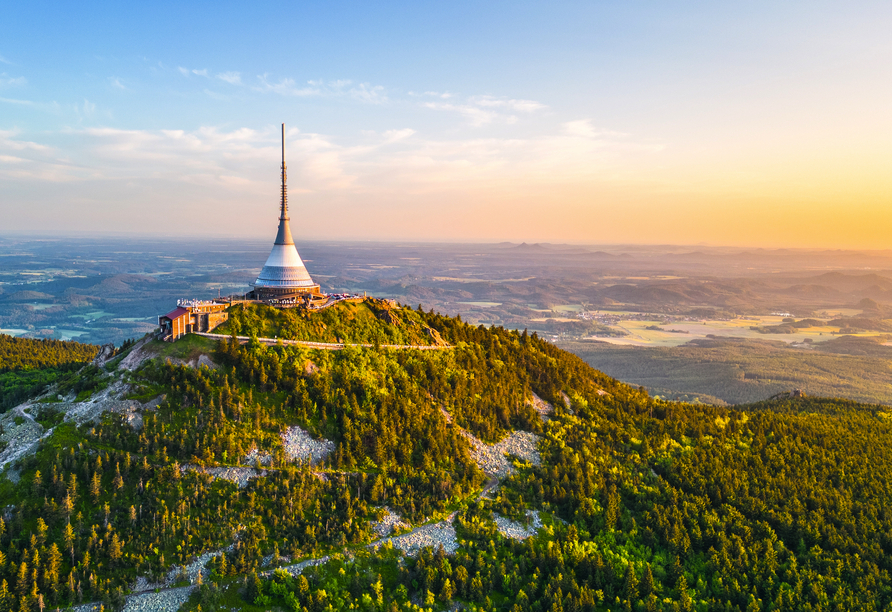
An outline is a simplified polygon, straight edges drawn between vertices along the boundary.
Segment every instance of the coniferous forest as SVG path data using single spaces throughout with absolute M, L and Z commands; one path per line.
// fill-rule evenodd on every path
M 19 338 L 0 334 L 0 413 L 35 394 L 39 393 L 52 383 L 80 368 L 82 364 L 93 359 L 98 351 L 98 347 L 92 345 L 60 340 Z
M 233 317 L 232 338 L 207 346 L 215 369 L 148 357 L 130 371 L 119 366 L 127 352 L 83 375 L 93 381 L 82 394 L 122 385 L 133 401 L 154 400 L 137 425 L 114 412 L 78 425 L 54 403 L 36 399 L 31 413 L 51 432 L 29 453 L 7 466 L 0 490 L 0 610 L 34 610 L 96 601 L 118 609 L 138 575 L 155 581 L 206 552 L 218 552 L 185 609 L 376 610 L 469 609 L 529 612 L 600 610 L 887 610 L 892 604 L 891 414 L 883 407 L 825 398 L 791 398 L 729 408 L 665 402 L 610 378 L 533 334 L 467 325 L 459 320 L 408 307 L 369 317 L 352 307 L 327 311 L 323 331 L 352 342 L 407 343 L 437 336 L 453 348 L 426 350 L 349 347 L 338 352 L 234 340 L 236 329 L 259 335 L 310 334 L 318 320 L 253 311 Z M 431 547 L 409 556 L 386 542 L 373 549 L 374 525 L 386 506 L 412 526 L 447 520 L 457 532 L 457 548 Z M 517 429 L 537 434 L 541 464 L 514 458 L 515 472 L 497 484 L 476 464 L 467 433 L 491 445 Z M 289 458 L 280 434 L 294 425 L 335 445 L 322 464 Z M 243 487 L 201 469 L 244 465 L 253 451 L 269 458 Z M 536 510 L 543 526 L 533 536 L 516 540 L 501 534 L 496 520 L 529 521 Z M 545 421 L 530 403 L 535 394 L 555 409 Z M 281 569 L 307 559 L 300 572 Z

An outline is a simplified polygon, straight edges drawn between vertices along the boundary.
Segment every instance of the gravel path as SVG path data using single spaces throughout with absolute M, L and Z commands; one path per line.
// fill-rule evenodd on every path
M 461 433 L 471 442 L 471 453 L 472 457 L 485 474 L 503 478 L 516 471 L 509 461 L 507 455 L 514 455 L 535 465 L 540 465 L 541 460 L 537 447 L 539 436 L 528 432 L 515 431 L 503 440 L 493 445 L 488 445 L 469 432 L 462 429 Z
M 242 463 L 258 466 L 269 465 L 272 463 L 272 457 L 268 452 L 260 451 L 256 448 L 252 448 L 250 452 L 242 458 Z
M 34 420 L 32 416 L 24 411 L 26 407 L 35 410 L 31 404 L 27 402 L 10 410 L 0 417 L 0 425 L 3 429 L 3 433 L 0 437 L 0 441 L 5 442 L 6 446 L 0 454 L 0 469 L 4 468 L 27 454 L 33 453 L 38 442 L 52 433 L 52 429 L 46 430 Z M 13 482 L 18 482 L 18 474 L 11 471 L 7 474 Z M 20 424 L 16 424 L 16 419 L 20 420 Z
M 471 456 L 485 474 L 501 479 L 511 474 L 515 471 L 506 455 L 514 455 L 530 462 L 534 465 L 540 465 L 541 460 L 537 447 L 539 436 L 528 432 L 515 431 L 501 441 L 493 445 L 487 444 L 463 428 L 458 428 L 460 433 L 471 443 Z M 540 415 L 544 422 L 548 420 L 548 414 L 553 412 L 553 407 L 533 393 L 532 405 Z M 448 424 L 454 422 L 451 415 L 442 405 L 438 407 Z M 495 483 L 491 483 L 487 488 L 492 489 Z
M 193 586 L 187 586 L 174 589 L 169 589 L 161 591 L 157 593 L 153 592 L 144 593 L 130 597 L 124 607 L 122 612 L 176 612 L 188 599 L 192 592 L 197 587 Z
M 554 411 L 554 407 L 549 403 L 543 400 L 533 392 L 530 403 L 539 415 L 543 422 L 548 422 Z
M 187 600 L 196 586 L 197 576 L 200 571 L 205 579 L 210 576 L 210 571 L 204 567 L 212 558 L 222 554 L 221 550 L 203 554 L 193 562 L 185 566 L 174 566 L 167 575 L 162 583 L 150 583 L 143 577 L 139 577 L 132 588 L 133 594 L 127 597 L 123 612 L 176 612 Z M 97 602 L 73 606 L 73 612 L 98 612 L 101 605 Z M 191 583 L 189 586 L 170 588 L 170 586 L 184 577 Z
M 157 593 L 152 591 L 128 597 L 122 612 L 176 612 L 188 599 L 195 587 L 190 586 L 180 588 L 163 590 Z M 100 608 L 100 602 L 83 604 L 70 608 L 74 612 L 98 612 Z
M 528 527 L 522 523 L 513 521 L 498 514 L 494 514 L 494 519 L 500 533 L 506 537 L 518 540 L 526 539 L 536 534 L 542 523 L 538 511 L 527 511 L 527 516 L 532 519 Z
M 386 542 L 390 542 L 394 548 L 398 549 L 409 555 L 415 554 L 422 548 L 430 546 L 437 548 L 442 544 L 447 554 L 453 554 L 458 548 L 456 532 L 452 522 L 456 513 L 452 513 L 446 520 L 421 526 L 409 533 L 380 540 L 371 545 L 375 549 Z
M 256 470 L 255 468 L 239 467 L 215 467 L 211 468 L 207 468 L 206 472 L 215 478 L 219 478 L 235 482 L 240 489 L 246 487 L 250 479 L 267 475 L 267 470 Z
M 385 513 L 384 517 L 379 521 L 373 523 L 372 528 L 380 537 L 385 537 L 390 535 L 394 527 L 404 529 L 408 528 L 411 526 L 403 521 L 399 515 L 393 512 L 390 508 L 384 507 Z
M 314 464 L 321 462 L 323 460 L 335 450 L 335 443 L 331 441 L 323 439 L 315 440 L 304 430 L 297 426 L 288 428 L 282 436 L 282 440 L 286 456 L 290 459 L 307 459 Z
M 321 565 L 328 561 L 331 558 L 327 555 L 319 558 L 307 560 L 291 565 L 275 569 L 282 569 L 289 572 L 294 576 L 299 575 L 304 569 L 308 567 Z M 271 575 L 276 570 L 271 570 L 261 573 L 265 576 Z
M 221 478 L 236 483 L 239 488 L 245 488 L 249 481 L 254 478 L 268 475 L 268 470 L 258 470 L 254 468 L 246 467 L 199 467 L 192 464 L 181 465 L 181 473 L 185 473 L 190 470 L 210 474 L 214 479 Z

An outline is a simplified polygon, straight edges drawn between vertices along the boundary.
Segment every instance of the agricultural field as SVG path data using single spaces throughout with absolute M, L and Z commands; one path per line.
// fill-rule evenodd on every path
M 614 344 L 607 341 L 563 342 L 558 346 L 576 354 L 595 368 L 626 382 L 643 386 L 653 395 L 672 400 L 723 405 L 758 401 L 797 389 L 810 396 L 841 397 L 869 403 L 892 405 L 892 346 L 887 346 L 888 337 L 876 335 L 872 337 L 838 336 L 820 343 L 795 344 L 762 335 L 758 338 L 698 338 L 680 346 L 639 346 Z
M 604 339 L 604 341 L 619 345 L 672 347 L 683 345 L 694 339 L 712 337 L 733 337 L 755 339 L 763 339 L 770 337 L 789 343 L 802 343 L 806 341 L 819 342 L 830 338 L 839 331 L 839 327 L 826 325 L 803 328 L 792 333 L 778 334 L 768 334 L 754 330 L 754 326 L 763 328 L 782 324 L 784 317 L 778 316 L 748 316 L 750 317 L 727 320 L 684 321 L 666 323 L 656 320 L 623 320 L 615 326 L 628 335 Z M 880 332 L 861 332 L 856 335 L 871 336 L 881 335 Z M 659 326 L 663 329 L 652 329 Z

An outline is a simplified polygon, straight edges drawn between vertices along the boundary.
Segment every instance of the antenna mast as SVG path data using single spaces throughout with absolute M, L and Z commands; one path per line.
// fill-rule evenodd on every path
M 281 196 L 281 212 L 280 219 L 288 219 L 287 212 L 287 197 L 286 174 L 285 151 L 285 125 L 283 122 L 282 127 L 282 158 L 281 175 L 282 179 Z

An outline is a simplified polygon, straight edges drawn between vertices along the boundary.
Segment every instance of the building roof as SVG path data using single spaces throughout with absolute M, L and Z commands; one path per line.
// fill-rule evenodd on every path
M 186 308 L 179 307 L 174 310 L 163 316 L 172 320 L 174 320 L 190 313 Z
M 255 281 L 253 286 L 268 287 L 293 287 L 298 288 L 316 286 L 299 256 L 293 243 L 289 245 L 275 244 L 266 263 Z

